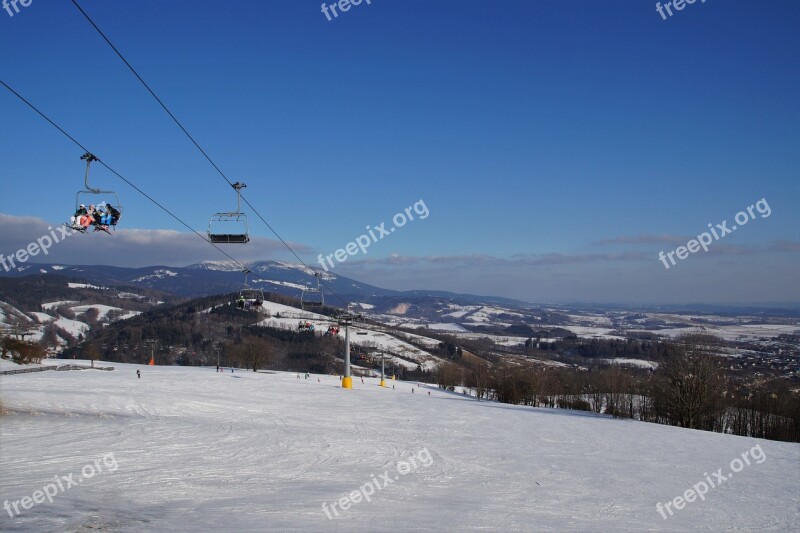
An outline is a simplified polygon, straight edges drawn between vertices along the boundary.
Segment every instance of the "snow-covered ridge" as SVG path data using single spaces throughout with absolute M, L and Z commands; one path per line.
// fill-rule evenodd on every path
M 255 279 L 250 282 L 254 284 L 261 283 L 266 283 L 281 286 L 292 288 L 300 290 L 307 289 L 310 285 L 303 285 L 295 283 L 283 281 L 270 280 L 266 279 Z
M 201 269 L 215 271 L 230 272 L 241 271 L 242 269 L 240 265 L 230 260 L 224 261 L 205 261 L 188 266 L 187 268 L 194 269 Z
M 43 303 L 41 307 L 44 311 L 48 311 L 66 305 L 77 304 L 78 302 L 70 300 L 61 300 L 63 301 L 58 301 Z
M 80 283 L 68 282 L 68 287 L 71 288 L 82 288 L 93 289 L 104 290 L 107 288 L 105 287 L 100 287 L 95 285 Z
M 167 277 L 174 277 L 178 276 L 178 273 L 167 269 L 157 269 L 151 274 L 132 279 L 131 282 L 139 282 L 147 280 L 157 279 L 161 279 Z

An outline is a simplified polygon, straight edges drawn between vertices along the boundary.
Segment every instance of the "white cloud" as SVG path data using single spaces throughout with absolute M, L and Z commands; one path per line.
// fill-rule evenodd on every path
M 115 266 L 136 267 L 157 265 L 182 266 L 206 260 L 223 260 L 227 259 L 222 253 L 214 249 L 201 235 L 171 230 L 123 229 L 112 231 L 112 235 L 90 231 L 86 234 L 77 233 L 62 240 L 61 233 L 58 229 L 59 223 L 51 223 L 36 217 L 23 217 L 0 214 L 0 253 L 8 257 L 44 236 L 56 235 L 59 241 L 50 248 L 47 255 L 40 254 L 30 260 L 31 262 L 77 264 L 91 264 Z M 255 236 L 248 245 L 219 245 L 221 249 L 240 262 L 266 259 L 288 259 L 285 247 L 278 241 Z M 289 243 L 299 253 L 311 253 L 308 247 L 300 244 Z

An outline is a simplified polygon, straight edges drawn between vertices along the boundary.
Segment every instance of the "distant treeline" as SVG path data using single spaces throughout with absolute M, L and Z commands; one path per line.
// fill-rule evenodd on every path
M 657 371 L 624 369 L 618 366 L 585 371 L 555 366 L 537 365 L 522 366 L 474 364 L 462 366 L 451 363 L 440 366 L 437 375 L 438 386 L 451 390 L 464 386 L 475 396 L 512 404 L 572 409 L 608 414 L 616 417 L 767 439 L 800 442 L 800 397 L 783 382 L 764 383 L 758 386 L 746 386 L 734 382 L 727 377 L 719 358 L 712 355 L 709 350 L 718 340 L 707 336 L 692 336 L 672 343 L 665 349 L 663 361 Z

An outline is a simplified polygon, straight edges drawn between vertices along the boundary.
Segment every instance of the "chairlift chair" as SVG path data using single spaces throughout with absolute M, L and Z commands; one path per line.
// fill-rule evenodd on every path
M 237 196 L 237 207 L 236 211 L 215 213 L 210 219 L 208 229 L 208 236 L 209 242 L 216 244 L 245 244 L 249 242 L 249 227 L 247 219 L 247 215 L 240 210 L 241 198 L 241 189 L 246 187 L 246 184 L 237 182 L 231 185 L 236 190 Z
M 245 281 L 244 286 L 239 293 L 239 301 L 251 304 L 256 303 L 256 307 L 262 305 L 265 300 L 263 289 L 250 287 L 247 282 L 247 277 L 252 272 L 246 268 L 243 272 L 245 275 Z
M 254 288 L 245 288 L 240 291 L 240 296 L 247 300 L 257 300 L 264 301 L 264 294 L 262 289 Z
M 263 290 L 258 288 L 244 287 L 240 292 L 240 299 L 243 299 L 248 302 L 258 302 L 258 305 L 262 305 L 265 300 Z
M 343 313 L 339 313 L 336 318 L 337 322 L 340 327 L 359 327 L 364 320 L 363 315 L 353 313 L 351 305 L 348 304 L 345 311 Z
M 304 310 L 316 308 L 320 308 L 324 306 L 324 294 L 320 287 L 320 274 L 316 271 L 314 275 L 316 279 L 316 287 L 304 287 L 301 294 L 301 308 Z
M 123 213 L 123 208 L 119 200 L 117 193 L 113 191 L 106 191 L 91 187 L 89 183 L 89 174 L 91 162 L 100 161 L 92 154 L 87 152 L 80 158 L 86 161 L 85 182 L 85 189 L 77 192 L 76 195 L 75 212 L 77 212 L 81 205 L 89 206 L 92 205 L 98 206 L 105 205 L 110 205 L 120 213 L 118 217 L 112 221 L 111 227 L 116 227 L 116 226 Z M 113 198 L 113 201 L 108 201 L 109 197 Z

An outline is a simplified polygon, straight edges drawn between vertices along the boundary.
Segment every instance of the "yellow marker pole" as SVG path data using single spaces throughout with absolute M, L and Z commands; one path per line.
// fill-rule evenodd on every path
M 345 326 L 345 372 L 342 381 L 342 388 L 347 389 L 352 389 L 352 380 L 350 368 L 350 344 L 349 327 L 352 322 L 352 316 L 346 314 L 339 318 L 339 324 Z

